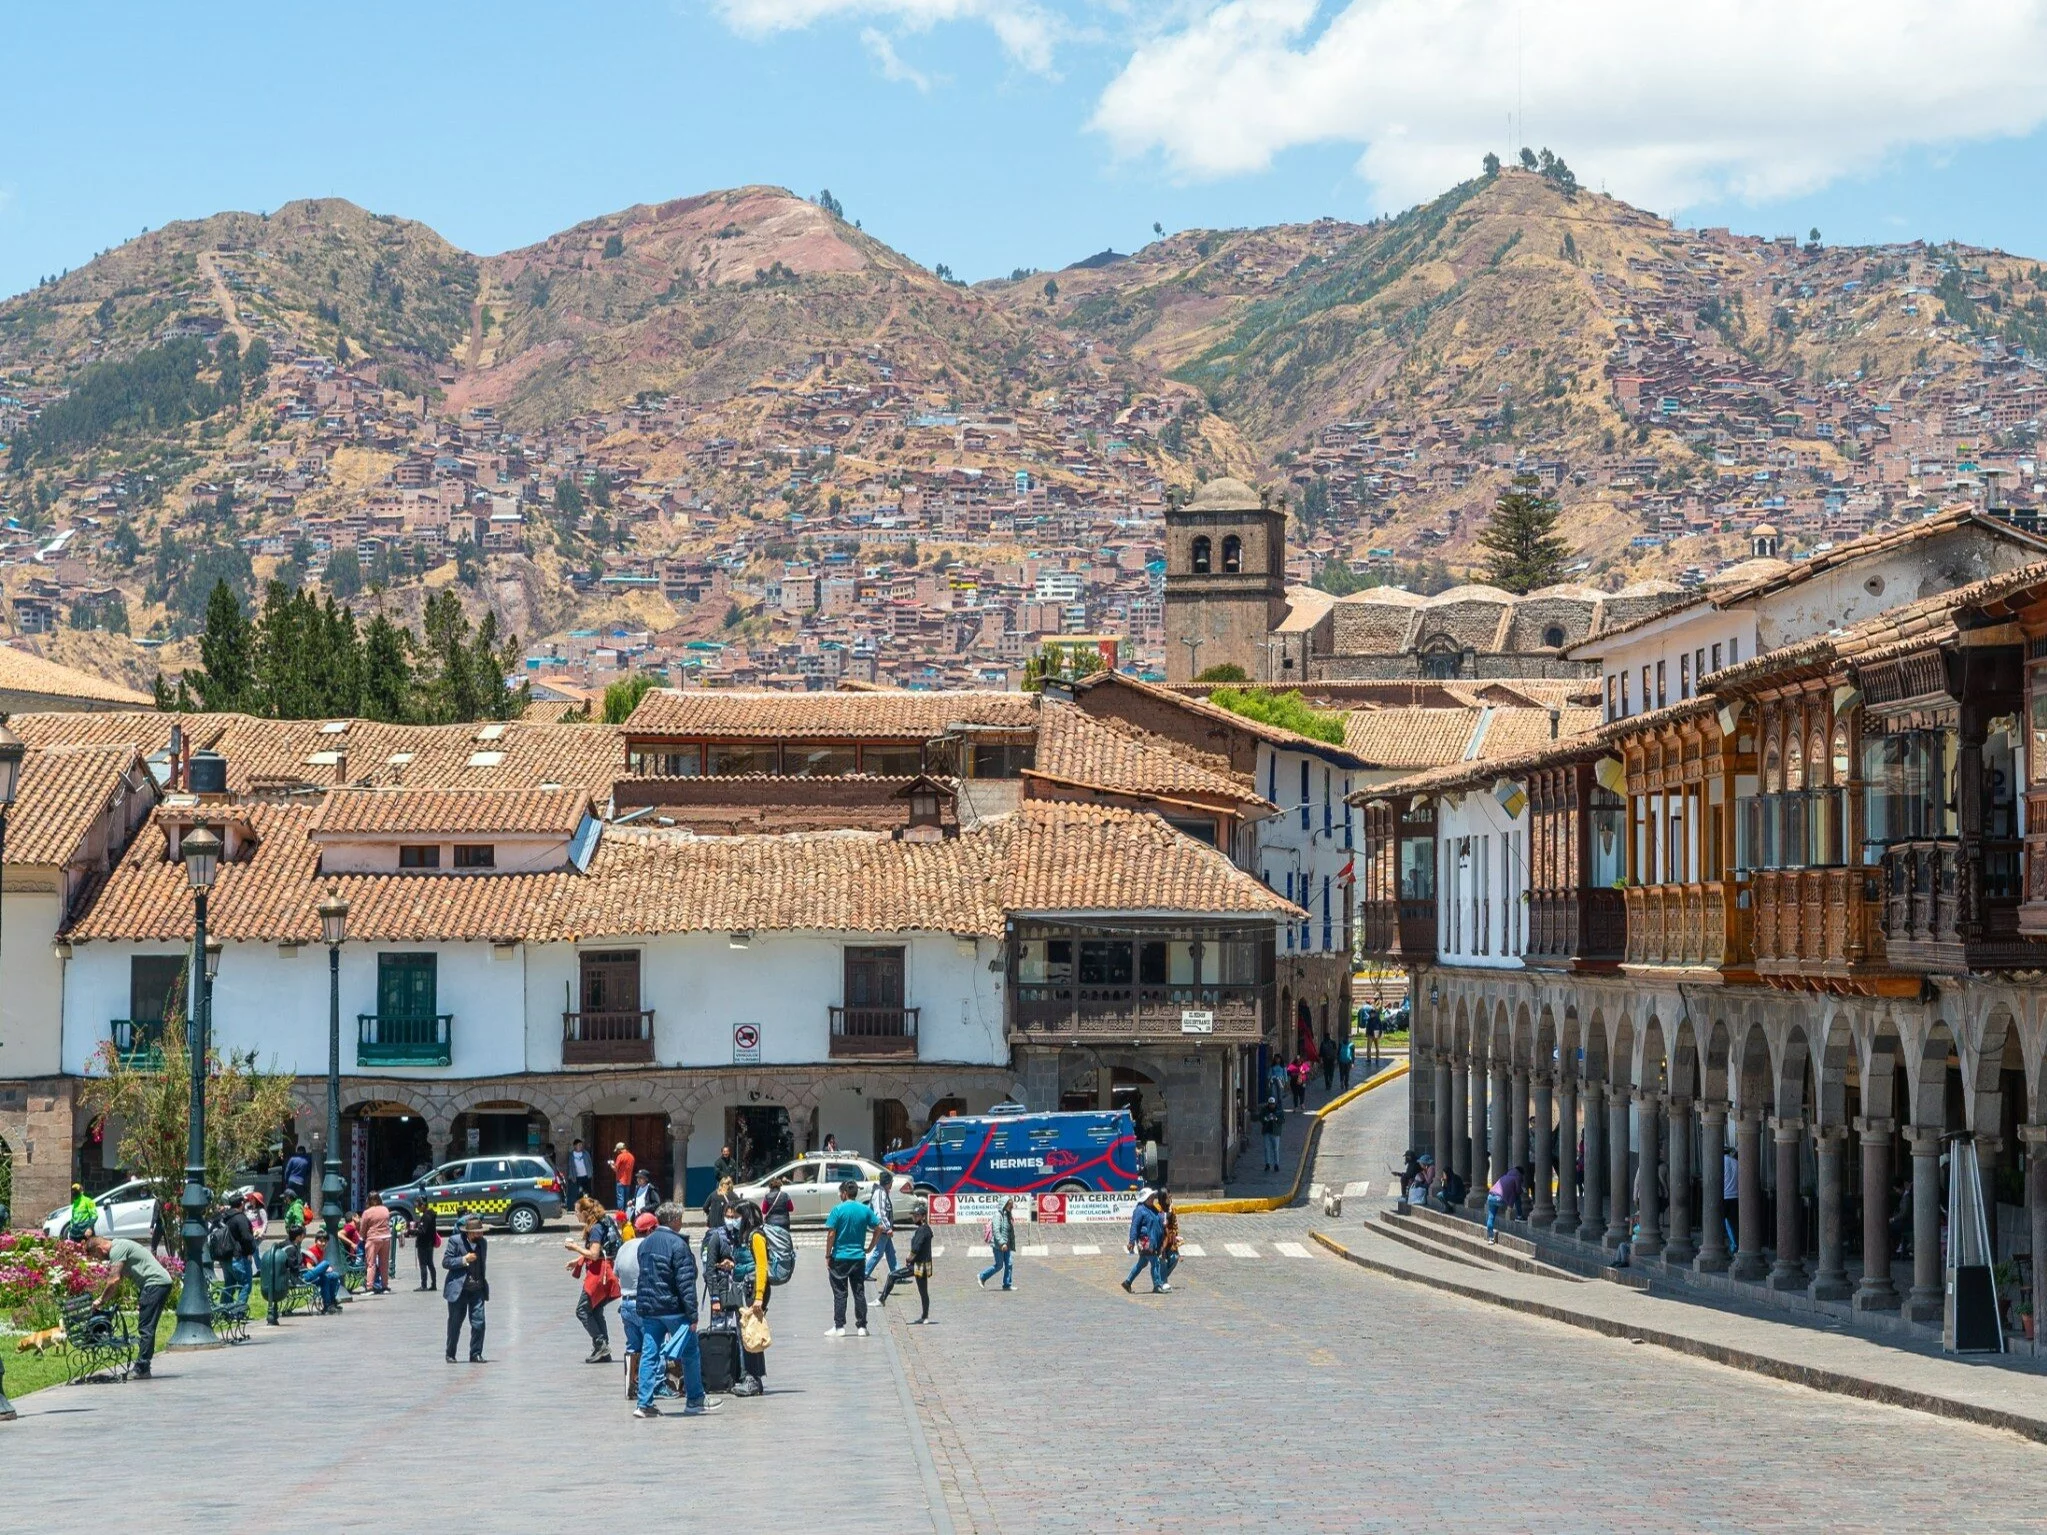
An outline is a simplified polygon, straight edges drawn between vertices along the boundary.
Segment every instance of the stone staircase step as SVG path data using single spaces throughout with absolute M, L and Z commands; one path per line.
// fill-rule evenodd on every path
M 1367 1233 L 1394 1243 L 1424 1256 L 1460 1267 L 1476 1271 L 1484 1271 L 1488 1266 L 1428 1240 L 1415 1229 L 1367 1221 L 1361 1229 Z
M 1430 1223 L 1421 1227 L 1429 1242 L 1485 1265 L 1575 1284 L 1584 1282 L 1584 1277 L 1529 1255 L 1532 1244 L 1502 1235 L 1497 1244 L 1488 1244 L 1482 1231 L 1466 1223 L 1438 1224 Z M 1397 1228 L 1412 1222 L 1412 1216 L 1404 1217 L 1391 1210 L 1381 1212 L 1381 1219 L 1387 1226 Z M 1454 1230 L 1453 1225 L 1463 1225 L 1463 1231 Z

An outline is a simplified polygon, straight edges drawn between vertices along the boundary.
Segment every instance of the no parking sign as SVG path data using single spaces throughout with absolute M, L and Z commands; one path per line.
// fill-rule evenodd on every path
M 735 1025 L 733 1031 L 733 1061 L 735 1065 L 755 1065 L 761 1062 L 761 1030 L 759 1024 L 741 1023 Z
M 934 1194 L 929 1197 L 927 1208 L 927 1217 L 930 1224 L 951 1224 L 956 1220 L 954 1196 L 946 1194 Z

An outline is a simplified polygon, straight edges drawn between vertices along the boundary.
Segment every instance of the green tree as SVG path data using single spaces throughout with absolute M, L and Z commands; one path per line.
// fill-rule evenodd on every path
M 1048 303 L 1056 301 L 1059 289 L 1055 279 L 1048 277 L 1044 283 L 1042 291 Z
M 832 217 L 844 220 L 844 211 L 842 205 L 833 195 L 827 187 L 819 192 L 815 204 Z
M 1037 653 L 1026 660 L 1020 687 L 1025 692 L 1041 692 L 1047 680 L 1054 679 L 1072 681 L 1107 670 L 1107 663 L 1099 651 L 1089 647 L 1067 646 L 1048 643 L 1041 646 Z
M 191 680 L 201 707 L 209 711 L 235 711 L 247 708 L 253 697 L 255 681 L 252 631 L 239 599 L 224 579 L 215 583 L 207 603 L 205 628 L 201 640 L 201 670 Z
M 133 568 L 141 552 L 141 541 L 131 525 L 126 520 L 116 524 L 109 541 L 112 555 L 123 568 Z
M 1499 173 L 1501 168 L 1501 161 L 1497 154 L 1489 151 L 1484 157 L 1482 163 L 1484 175 L 1488 178 L 1496 177 Z
M 1244 689 L 1226 686 L 1214 689 L 1208 696 L 1208 702 L 1245 717 L 1292 731 L 1299 735 L 1341 746 L 1345 740 L 1345 715 L 1340 712 L 1318 711 L 1309 706 L 1298 691 L 1279 693 L 1263 688 Z
M 611 725 L 623 725 L 641 701 L 656 685 L 655 679 L 645 674 L 638 674 L 608 685 L 604 692 L 602 704 L 602 722 Z
M 1528 170 L 1537 170 L 1538 160 L 1535 152 L 1523 145 L 1519 152 L 1519 159 L 1522 166 Z
M 1247 671 L 1237 663 L 1229 662 L 1211 666 L 1202 670 L 1193 680 L 1200 683 L 1228 683 L 1233 684 L 1246 683 L 1251 680 Z
M 622 237 L 619 233 L 613 233 L 607 237 L 602 250 L 603 259 L 612 259 L 622 256 L 624 249 Z
M 223 403 L 231 407 L 240 401 L 242 394 L 242 353 L 238 338 L 230 331 L 222 334 L 216 344 L 215 357 L 218 373 L 218 385 Z
M 325 584 L 330 594 L 344 601 L 359 593 L 364 585 L 360 560 L 355 548 L 336 550 L 329 559 L 325 575 Z
M 413 682 L 410 654 L 411 635 L 380 612 L 372 618 L 363 632 L 363 653 L 359 689 L 359 706 L 362 717 L 387 723 L 405 723 L 411 719 Z
M 584 507 L 584 498 L 573 476 L 565 475 L 556 481 L 554 492 L 554 504 L 561 514 L 572 521 L 581 517 Z
M 245 389 L 252 394 L 260 391 L 271 362 L 271 352 L 268 342 L 260 335 L 252 340 L 243 356 L 241 371 Z
M 1542 494 L 1540 480 L 1532 474 L 1516 475 L 1509 490 L 1500 495 L 1487 524 L 1478 535 L 1478 543 L 1489 552 L 1488 579 L 1494 585 L 1519 595 L 1561 581 L 1571 548 L 1554 533 L 1561 512 L 1555 500 Z

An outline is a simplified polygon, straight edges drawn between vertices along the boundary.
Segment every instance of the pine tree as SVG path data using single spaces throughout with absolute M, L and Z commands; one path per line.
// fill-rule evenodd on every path
M 1509 490 L 1500 495 L 1486 527 L 1478 535 L 1478 543 L 1490 553 L 1488 578 L 1493 585 L 1519 595 L 1562 581 L 1570 547 L 1554 533 L 1560 512 L 1557 502 L 1541 493 L 1539 478 L 1531 474 L 1516 475 Z
M 201 707 L 209 711 L 234 711 L 249 707 L 254 692 L 253 643 L 251 628 L 238 599 L 225 581 L 217 581 L 208 600 L 205 627 L 201 640 L 201 671 L 192 679 Z
M 411 640 L 407 632 L 381 613 L 372 618 L 363 633 L 363 650 L 359 689 L 359 711 L 364 718 L 387 723 L 405 723 L 412 718 L 412 674 L 410 658 Z

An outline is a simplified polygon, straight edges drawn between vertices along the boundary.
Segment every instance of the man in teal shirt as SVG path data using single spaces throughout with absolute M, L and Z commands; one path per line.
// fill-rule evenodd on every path
M 834 1298 L 834 1326 L 826 1332 L 828 1337 L 844 1337 L 848 1291 L 853 1299 L 856 1336 L 867 1337 L 867 1311 L 865 1261 L 869 1243 L 876 1228 L 876 1217 L 871 1207 L 859 1199 L 857 1182 L 847 1181 L 840 1184 L 840 1201 L 826 1217 L 828 1235 L 827 1256 L 828 1275 Z
M 95 1235 L 87 1240 L 87 1250 L 95 1260 L 108 1266 L 109 1274 L 94 1303 L 102 1310 L 124 1280 L 132 1280 L 138 1288 L 138 1335 L 136 1360 L 131 1373 L 134 1379 L 149 1379 L 159 1320 L 172 1288 L 172 1276 L 147 1248 L 135 1241 Z

